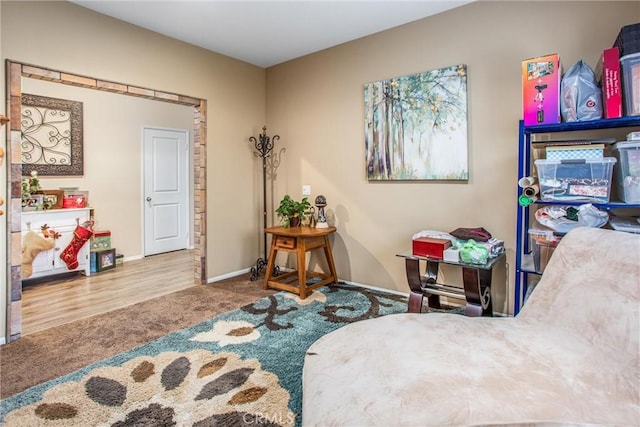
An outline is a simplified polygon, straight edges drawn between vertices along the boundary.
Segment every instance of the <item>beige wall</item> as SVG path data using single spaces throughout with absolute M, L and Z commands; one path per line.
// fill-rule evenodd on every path
M 550 53 L 559 53 L 565 69 L 582 58 L 594 68 L 601 50 L 612 45 L 621 26 L 640 21 L 638 2 L 490 2 L 482 1 L 267 69 L 267 119 L 271 129 L 280 134 L 287 149 L 277 176 L 274 199 L 277 203 L 285 192 L 300 198 L 301 184 L 311 184 L 313 197 L 320 193 L 327 197 L 329 214 L 333 215 L 338 231 L 333 245 L 339 278 L 364 284 L 407 292 L 403 261 L 394 254 L 409 249 L 412 233 L 426 229 L 450 231 L 460 226 L 483 226 L 507 243 L 509 270 L 509 295 L 506 299 L 504 278 L 495 279 L 496 311 L 512 311 L 515 234 L 518 122 L 521 117 L 521 60 Z M 408 182 L 367 182 L 364 159 L 364 126 L 363 85 L 368 82 L 450 66 L 465 63 L 468 68 L 469 183 Z M 461 283 L 460 271 L 446 271 L 447 280 Z
M 1 60 L 8 59 L 114 81 L 206 99 L 208 110 L 207 149 L 208 277 L 215 277 L 248 268 L 261 253 L 261 226 L 258 221 L 259 197 L 255 190 L 259 181 L 259 164 L 249 148 L 248 138 L 259 133 L 265 121 L 265 73 L 263 69 L 156 34 L 96 13 L 67 2 L 21 2 L 1 1 Z M 0 77 L 5 82 L 3 65 Z M 111 116 L 116 119 L 119 115 L 114 111 Z

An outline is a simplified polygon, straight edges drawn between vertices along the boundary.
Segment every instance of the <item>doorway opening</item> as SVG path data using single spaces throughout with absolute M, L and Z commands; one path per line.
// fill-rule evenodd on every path
M 46 80 L 67 85 L 137 97 L 163 102 L 179 104 L 193 107 L 194 115 L 193 142 L 193 186 L 194 190 L 193 207 L 194 282 L 198 284 L 206 284 L 206 128 L 206 100 L 198 98 L 117 82 L 109 81 L 29 64 L 6 60 L 7 91 L 9 98 L 9 125 L 7 129 L 7 158 L 9 162 L 8 198 L 10 198 L 10 209 L 7 209 L 8 232 L 7 253 L 10 260 L 8 274 L 6 333 L 7 341 L 14 341 L 20 337 L 22 308 L 21 303 L 22 288 L 21 269 L 21 182 L 22 178 L 21 149 L 21 120 L 22 78 L 28 78 Z

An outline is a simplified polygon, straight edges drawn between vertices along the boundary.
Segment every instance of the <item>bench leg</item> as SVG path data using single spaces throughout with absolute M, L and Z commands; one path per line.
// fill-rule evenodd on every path
M 408 304 L 408 312 L 413 313 L 420 313 L 422 309 L 423 299 L 423 295 L 421 287 L 421 283 L 419 265 L 419 261 L 416 259 L 408 259 L 405 260 L 407 280 L 410 290 Z
M 463 279 L 466 303 L 465 315 L 474 317 L 483 316 L 488 317 L 493 316 L 491 293 L 491 288 L 492 270 L 488 270 L 463 267 Z

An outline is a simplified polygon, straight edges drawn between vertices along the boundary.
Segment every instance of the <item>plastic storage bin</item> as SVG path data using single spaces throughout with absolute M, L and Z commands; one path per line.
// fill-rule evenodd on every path
M 605 157 L 600 160 L 556 160 L 540 159 L 535 161 L 540 187 L 540 196 L 542 201 L 581 201 L 605 203 L 609 202 L 613 167 L 617 160 L 612 157 Z
M 640 218 L 632 217 L 622 217 L 612 216 L 609 221 L 609 225 L 615 230 L 623 231 L 638 234 L 640 234 Z
M 615 179 L 617 195 L 623 202 L 636 204 L 640 202 L 640 141 L 625 141 L 613 144 L 613 152 L 618 160 L 618 164 L 616 167 Z
M 633 116 L 640 115 L 640 52 L 624 56 L 620 58 L 620 62 L 623 79 L 623 96 L 626 116 Z
M 533 260 L 534 262 L 534 268 L 537 273 L 543 273 L 546 266 L 561 238 L 561 236 L 554 234 L 553 230 L 537 227 L 531 227 L 528 231 L 531 240 Z

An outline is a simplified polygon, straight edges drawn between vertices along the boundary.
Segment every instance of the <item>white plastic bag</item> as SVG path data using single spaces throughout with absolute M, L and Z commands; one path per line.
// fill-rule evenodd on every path
M 580 60 L 566 72 L 561 81 L 561 112 L 562 118 L 566 122 L 596 120 L 602 118 L 602 93 L 596 79 L 595 74 L 589 65 Z
M 562 233 L 566 233 L 574 228 L 582 226 L 598 228 L 604 226 L 608 221 L 609 217 L 607 211 L 601 211 L 590 203 L 581 205 L 577 207 L 578 211 L 578 221 L 567 219 L 567 209 L 571 206 L 562 206 L 552 205 L 543 207 L 537 210 L 535 214 L 536 220 L 541 224 L 555 231 Z

